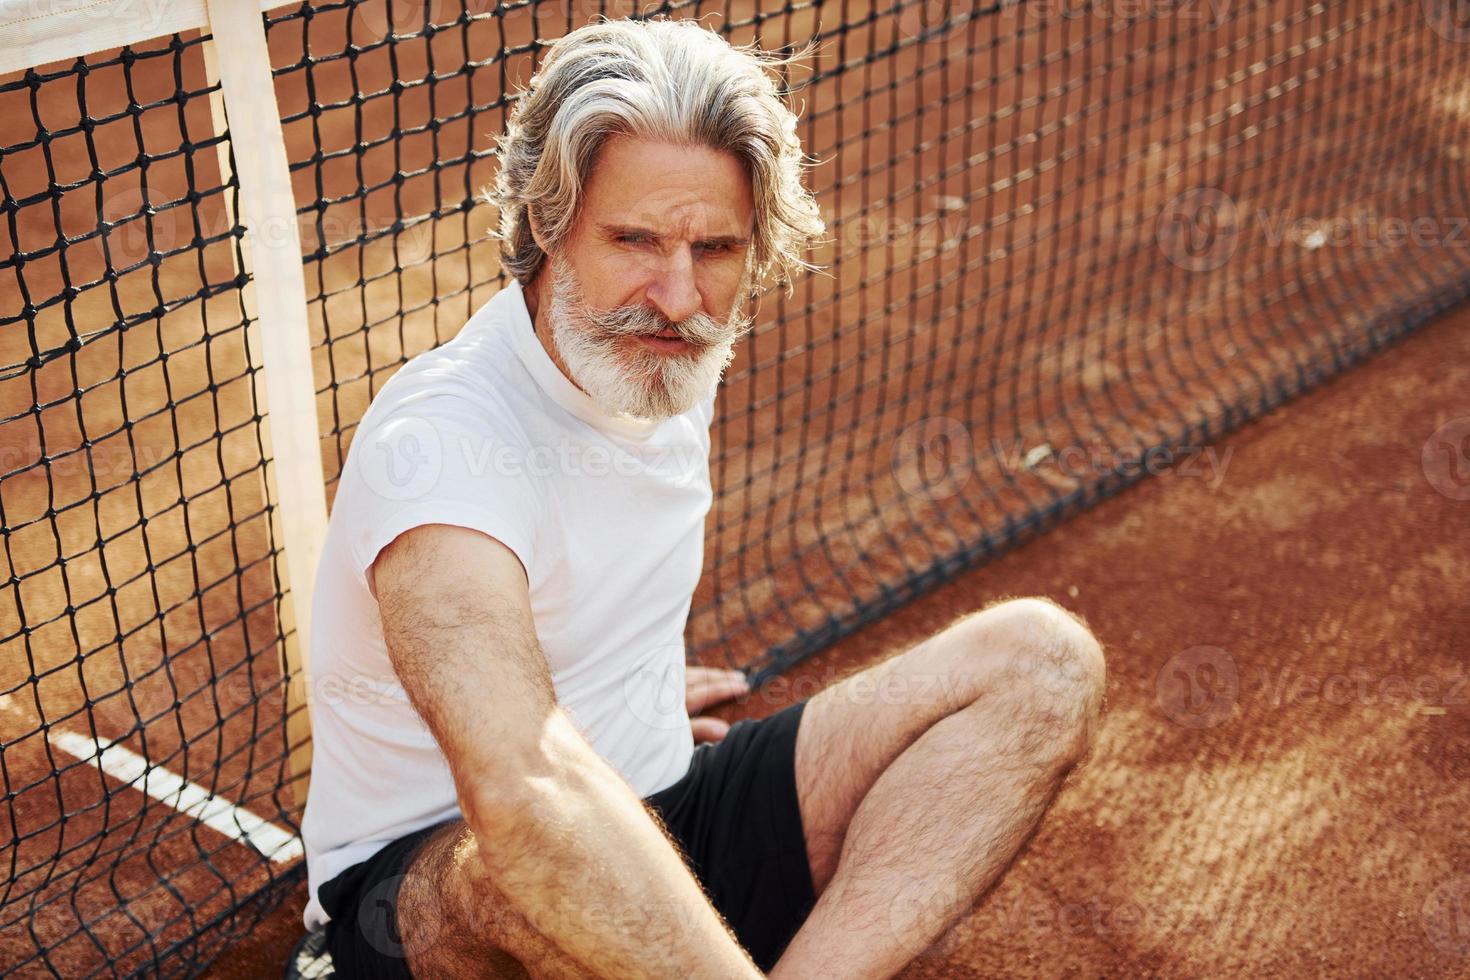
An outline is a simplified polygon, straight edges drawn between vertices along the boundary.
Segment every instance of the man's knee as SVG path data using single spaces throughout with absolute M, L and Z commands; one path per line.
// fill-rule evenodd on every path
M 1013 702 L 1018 733 L 1032 732 L 1039 751 L 1058 754 L 1065 762 L 1078 762 L 1088 752 L 1105 695 L 1106 669 L 1103 649 L 1084 621 L 1046 598 L 1022 598 L 1003 601 L 964 618 L 956 624 L 963 655 L 987 677 L 986 689 Z

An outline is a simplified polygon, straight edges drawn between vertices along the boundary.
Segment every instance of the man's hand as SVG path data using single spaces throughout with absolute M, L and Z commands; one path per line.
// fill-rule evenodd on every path
M 695 742 L 716 742 L 723 739 L 731 727 L 729 722 L 714 717 L 696 716 L 699 711 L 750 692 L 749 684 L 744 674 L 739 671 L 697 666 L 691 666 L 686 669 L 686 705 L 691 721 Z

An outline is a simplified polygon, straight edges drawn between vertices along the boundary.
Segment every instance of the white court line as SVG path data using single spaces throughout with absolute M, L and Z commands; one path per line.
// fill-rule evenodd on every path
M 95 766 L 108 775 L 137 789 L 210 827 L 225 836 L 243 843 L 277 864 L 291 863 L 303 855 L 303 844 L 299 837 L 235 804 L 214 795 L 201 786 L 186 780 L 116 742 L 99 743 L 92 738 L 52 726 L 47 733 L 48 741 L 69 754 Z M 15 710 L 9 697 L 0 694 L 0 708 Z

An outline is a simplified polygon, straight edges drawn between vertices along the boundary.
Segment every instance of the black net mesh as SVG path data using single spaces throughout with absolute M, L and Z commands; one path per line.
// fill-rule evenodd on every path
M 705 570 L 688 627 L 691 655 L 768 676 L 940 581 L 1162 467 L 1200 466 L 1197 447 L 1346 367 L 1464 297 L 1470 285 L 1466 178 L 1470 24 L 1450 0 L 1284 2 L 788 3 L 378 3 L 286 5 L 265 16 L 303 241 L 328 494 L 368 401 L 409 357 L 446 341 L 502 284 L 490 210 L 475 198 L 494 173 L 493 137 L 547 42 L 601 13 L 699 16 L 734 40 L 784 52 L 818 42 L 807 64 L 788 73 L 830 238 L 814 257 L 825 271 L 766 293 L 717 404 Z M 0 964 L 67 975 L 197 972 L 298 883 L 280 652 L 287 639 L 265 476 L 268 460 L 256 325 L 242 294 L 249 247 L 234 219 L 236 183 L 224 178 L 200 38 L 177 37 L 0 78 L 0 512 L 8 574 L 0 586 L 0 759 L 13 838 L 0 905 Z M 256 817 L 285 836 L 250 832 Z
M 0 961 L 9 971 L 74 976 L 203 963 L 224 937 L 241 934 L 270 906 L 270 891 L 294 875 L 289 839 L 251 834 L 248 814 L 280 822 L 287 808 L 278 580 L 264 473 L 268 452 L 256 384 L 259 348 L 242 299 L 241 230 L 231 218 L 237 186 L 223 179 L 200 39 L 176 37 L 0 80 L 0 243 L 0 517 L 6 576 L 0 587 L 0 764 L 9 830 L 0 907 Z

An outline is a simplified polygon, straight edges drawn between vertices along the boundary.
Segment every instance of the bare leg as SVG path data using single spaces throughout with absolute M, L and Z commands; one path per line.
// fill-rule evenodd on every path
M 516 912 L 484 872 L 473 835 L 461 820 L 435 833 L 417 853 L 405 876 L 399 892 L 398 928 L 411 972 L 415 977 L 538 978 L 557 980 L 592 976 L 594 972 L 564 954 Z
M 1019 600 L 968 616 L 919 647 L 825 691 L 810 702 L 797 740 L 797 778 L 818 902 L 771 976 L 890 977 L 933 942 L 999 879 L 1038 823 L 1065 776 L 1086 754 L 1103 695 L 1105 669 L 1100 648 L 1087 630 L 1058 607 L 1039 600 Z

